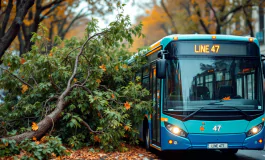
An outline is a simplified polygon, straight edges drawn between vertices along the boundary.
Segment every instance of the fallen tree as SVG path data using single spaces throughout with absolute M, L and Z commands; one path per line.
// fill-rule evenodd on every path
M 22 58 L 11 54 L 4 55 L 3 62 L 8 68 L 1 68 L 3 72 L 0 82 L 0 87 L 5 89 L 6 93 L 5 97 L 5 101 L 0 107 L 0 116 L 1 126 L 0 135 L 3 135 L 2 142 L 8 140 L 14 140 L 18 143 L 25 141 L 27 139 L 39 140 L 46 135 L 58 136 L 62 138 L 63 142 L 74 148 L 79 148 L 88 144 L 99 144 L 100 147 L 108 151 L 119 148 L 123 149 L 124 138 L 129 138 L 131 143 L 137 143 L 137 126 L 141 121 L 146 111 L 151 112 L 150 102 L 142 99 L 148 95 L 148 91 L 142 88 L 139 84 L 139 77 L 136 77 L 135 82 L 131 82 L 144 60 L 142 57 L 136 57 L 135 63 L 129 66 L 126 61 L 131 55 L 124 44 L 125 41 L 131 45 L 133 41 L 132 36 L 141 36 L 141 25 L 132 27 L 129 19 L 121 14 L 117 16 L 117 20 L 111 23 L 108 28 L 99 31 L 96 19 L 92 20 L 88 25 L 87 30 L 87 34 L 83 40 L 79 41 L 74 38 L 66 41 L 58 47 L 54 47 L 51 51 L 47 50 L 48 39 L 46 39 L 47 31 L 46 27 L 40 26 L 43 35 L 34 34 L 31 40 L 36 43 L 30 52 L 26 54 Z M 57 36 L 55 39 L 56 43 L 60 44 L 61 40 Z

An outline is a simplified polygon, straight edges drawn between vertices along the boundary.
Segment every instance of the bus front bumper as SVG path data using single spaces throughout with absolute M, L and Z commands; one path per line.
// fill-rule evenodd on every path
M 161 129 L 161 140 L 162 150 L 179 150 L 200 149 L 209 149 L 207 144 L 219 144 L 224 143 L 228 145 L 228 149 L 249 149 L 262 150 L 264 147 L 264 137 L 265 133 L 264 128 L 257 134 L 253 136 L 247 138 L 245 133 L 235 134 L 190 134 L 185 138 L 178 136 L 176 136 L 171 133 L 166 129 L 163 126 Z M 173 144 L 168 144 L 169 140 L 173 140 Z M 260 144 L 259 140 L 263 140 Z

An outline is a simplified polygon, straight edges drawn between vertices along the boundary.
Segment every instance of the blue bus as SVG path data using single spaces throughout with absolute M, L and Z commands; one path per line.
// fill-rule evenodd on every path
M 193 34 L 191 35 L 171 35 L 163 38 L 150 46 L 150 51 L 145 54 L 148 61 L 137 74 L 141 79 L 141 85 L 150 91 L 150 98 L 154 112 L 151 114 L 146 114 L 140 129 L 140 137 L 144 142 L 146 149 L 154 148 L 161 151 L 168 150 L 218 149 L 226 153 L 234 154 L 240 149 L 245 149 L 262 150 L 264 146 L 264 95 L 263 82 L 265 77 L 263 56 L 261 56 L 257 39 L 251 37 L 247 37 L 228 35 L 205 35 Z

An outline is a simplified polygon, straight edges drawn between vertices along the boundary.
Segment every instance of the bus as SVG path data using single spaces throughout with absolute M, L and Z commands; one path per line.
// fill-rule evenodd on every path
M 144 141 L 145 147 L 148 150 L 153 148 L 160 151 L 171 150 L 182 150 L 209 149 L 220 150 L 226 153 L 234 154 L 240 149 L 262 150 L 264 147 L 264 91 L 263 87 L 264 75 L 264 58 L 260 53 L 259 44 L 256 38 L 230 35 L 216 35 L 188 34 L 186 35 L 170 35 L 165 37 L 151 45 L 149 50 L 145 55 L 148 61 L 136 75 L 140 75 L 142 86 L 149 90 L 154 112 L 151 114 L 146 114 L 140 127 L 140 139 Z M 133 57 L 128 61 L 133 63 Z

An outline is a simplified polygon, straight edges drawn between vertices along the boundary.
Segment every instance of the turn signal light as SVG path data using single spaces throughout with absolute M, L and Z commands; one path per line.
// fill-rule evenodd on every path
M 173 140 L 169 140 L 168 142 L 169 144 L 173 144 Z
M 253 38 L 249 38 L 249 42 L 253 42 L 254 39 Z
M 216 38 L 216 36 L 212 36 L 212 39 L 215 40 Z
M 259 139 L 258 142 L 261 143 L 264 141 L 261 139 Z

